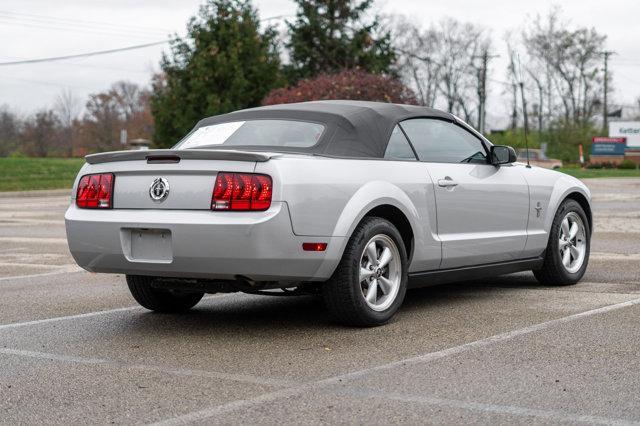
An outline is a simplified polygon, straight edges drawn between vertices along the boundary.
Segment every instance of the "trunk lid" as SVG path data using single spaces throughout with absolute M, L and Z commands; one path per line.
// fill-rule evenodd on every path
M 235 150 L 207 150 L 189 149 L 185 150 L 163 149 L 157 149 L 155 150 L 141 150 L 117 151 L 93 154 L 85 156 L 86 162 L 90 164 L 98 164 L 123 161 L 135 161 L 144 160 L 150 163 L 170 163 L 177 162 L 188 159 L 213 160 L 245 161 L 256 162 L 266 162 L 277 154 Z
M 115 174 L 113 198 L 113 209 L 164 209 L 187 210 L 210 210 L 215 180 L 218 172 L 224 171 L 252 173 L 257 162 L 267 161 L 275 154 L 265 154 L 252 152 L 208 150 L 149 150 L 147 151 L 129 151 L 95 154 L 86 157 L 87 162 L 92 165 L 91 172 L 110 172 Z

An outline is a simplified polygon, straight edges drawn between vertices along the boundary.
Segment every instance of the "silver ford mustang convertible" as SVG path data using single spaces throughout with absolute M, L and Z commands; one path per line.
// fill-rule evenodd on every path
M 531 270 L 543 285 L 565 285 L 579 282 L 587 267 L 592 227 L 590 192 L 580 181 L 561 173 L 518 163 L 513 148 L 494 145 L 452 114 L 422 107 L 357 101 L 323 101 L 255 108 L 204 119 L 172 149 L 102 153 L 87 156 L 73 188 L 73 200 L 65 216 L 69 248 L 77 263 L 87 271 L 124 274 L 134 299 L 153 311 L 180 312 L 195 306 L 205 293 L 242 291 L 257 294 L 296 294 L 321 294 L 332 317 L 345 324 L 368 326 L 386 323 L 402 304 L 407 288 Z

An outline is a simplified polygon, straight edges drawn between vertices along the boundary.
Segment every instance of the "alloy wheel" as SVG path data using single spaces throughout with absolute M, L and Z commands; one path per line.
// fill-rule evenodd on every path
M 563 219 L 560 226 L 559 239 L 558 243 L 560 259 L 565 269 L 570 273 L 575 273 L 580 269 L 584 262 L 586 254 L 587 242 L 586 230 L 583 222 L 579 215 L 575 212 L 569 212 Z
M 389 308 L 393 303 L 398 293 L 400 286 L 402 274 L 402 265 L 399 251 L 394 241 L 389 236 L 382 234 L 378 234 L 371 238 L 367 244 L 361 256 L 360 263 L 359 283 L 365 301 L 370 308 L 376 311 L 383 311 Z

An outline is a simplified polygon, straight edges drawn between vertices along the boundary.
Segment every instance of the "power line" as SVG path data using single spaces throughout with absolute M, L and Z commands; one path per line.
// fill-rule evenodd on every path
M 294 15 L 288 14 L 290 15 L 278 15 L 270 17 L 259 19 L 260 22 L 264 22 L 274 20 L 278 20 L 288 18 L 296 16 Z
M 84 20 L 69 18 L 65 18 L 46 15 L 42 15 L 14 12 L 10 11 L 0 10 L 0 15 L 9 15 L 21 19 L 28 19 L 33 21 L 63 23 L 66 25 L 71 24 L 83 25 L 85 26 L 89 25 L 94 29 L 96 25 L 106 27 L 110 27 L 116 29 L 127 29 L 129 30 L 133 28 L 141 31 L 166 33 L 171 31 L 163 28 L 139 26 L 134 27 L 121 25 L 100 21 Z
M 77 58 L 95 56 L 108 54 L 132 50 L 140 49 L 152 46 L 168 43 L 170 40 L 161 41 L 137 45 L 114 49 L 90 52 L 79 54 L 45 58 L 34 59 L 6 62 L 0 62 L 0 66 L 28 64 L 56 61 Z
M 4 76 L 0 76 L 0 79 L 9 79 L 25 83 L 33 84 L 37 84 L 49 86 L 70 88 L 88 90 L 95 90 L 87 86 L 69 85 L 70 84 L 57 83 L 49 81 L 20 78 L 11 76 L 6 76 L 2 75 Z
M 639 66 L 640 64 L 637 60 L 632 59 L 620 58 L 612 58 L 612 61 L 616 63 L 617 65 L 634 66 Z
M 64 26 L 62 27 L 50 25 L 44 25 L 39 23 L 7 21 L 8 18 L 6 18 L 0 15 L 0 24 L 7 25 L 30 28 L 36 28 L 40 29 L 78 33 L 92 34 L 114 36 L 132 38 L 130 37 L 143 38 L 149 38 L 156 39 L 165 35 L 140 33 L 123 31 L 114 32 L 117 30 L 106 31 L 100 28 L 93 29 L 85 28 L 75 28 L 71 26 Z
M 68 67 L 69 64 L 74 67 L 96 69 L 105 70 L 109 70 L 134 73 L 145 74 L 149 74 L 152 72 L 148 70 L 146 71 L 140 68 L 132 68 L 114 67 L 110 65 L 89 64 L 82 62 L 70 61 L 65 64 L 61 63 L 51 63 L 51 65 L 58 66 Z M 21 60 L 25 60 L 28 58 L 21 57 L 11 56 L 7 56 L 2 59 Z
M 615 73 L 617 77 L 618 76 L 623 78 L 629 82 L 638 85 L 640 85 L 640 81 L 636 80 L 635 79 L 630 77 L 625 74 L 621 73 L 618 71 L 616 71 Z
M 108 23 L 97 21 L 91 21 L 21 13 L 0 10 L 0 23 L 7 25 L 11 25 L 30 28 L 40 28 L 50 30 L 78 32 L 126 37 L 140 37 L 157 39 L 165 37 L 170 31 L 165 29 Z
M 56 61 L 77 58 L 87 57 L 115 53 L 123 51 L 134 50 L 167 43 L 172 40 L 167 39 L 167 40 L 156 42 L 137 45 L 114 49 L 105 50 L 103 51 L 89 52 L 81 54 L 70 55 L 54 57 L 25 60 L 5 62 L 0 62 L 0 66 L 18 65 L 25 64 L 39 63 Z M 292 15 L 278 15 L 271 17 L 260 19 L 261 22 L 272 20 L 283 19 Z

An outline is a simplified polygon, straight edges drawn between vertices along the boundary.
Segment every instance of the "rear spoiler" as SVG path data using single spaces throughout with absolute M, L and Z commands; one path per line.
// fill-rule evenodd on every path
M 156 149 L 154 150 L 139 150 L 117 151 L 93 154 L 85 156 L 86 162 L 90 164 L 96 164 L 123 161 L 132 161 L 147 160 L 148 163 L 176 163 L 183 159 L 220 160 L 236 161 L 259 162 L 265 162 L 274 157 L 276 154 L 229 150 L 206 150 L 188 149 L 184 150 L 162 149 Z

